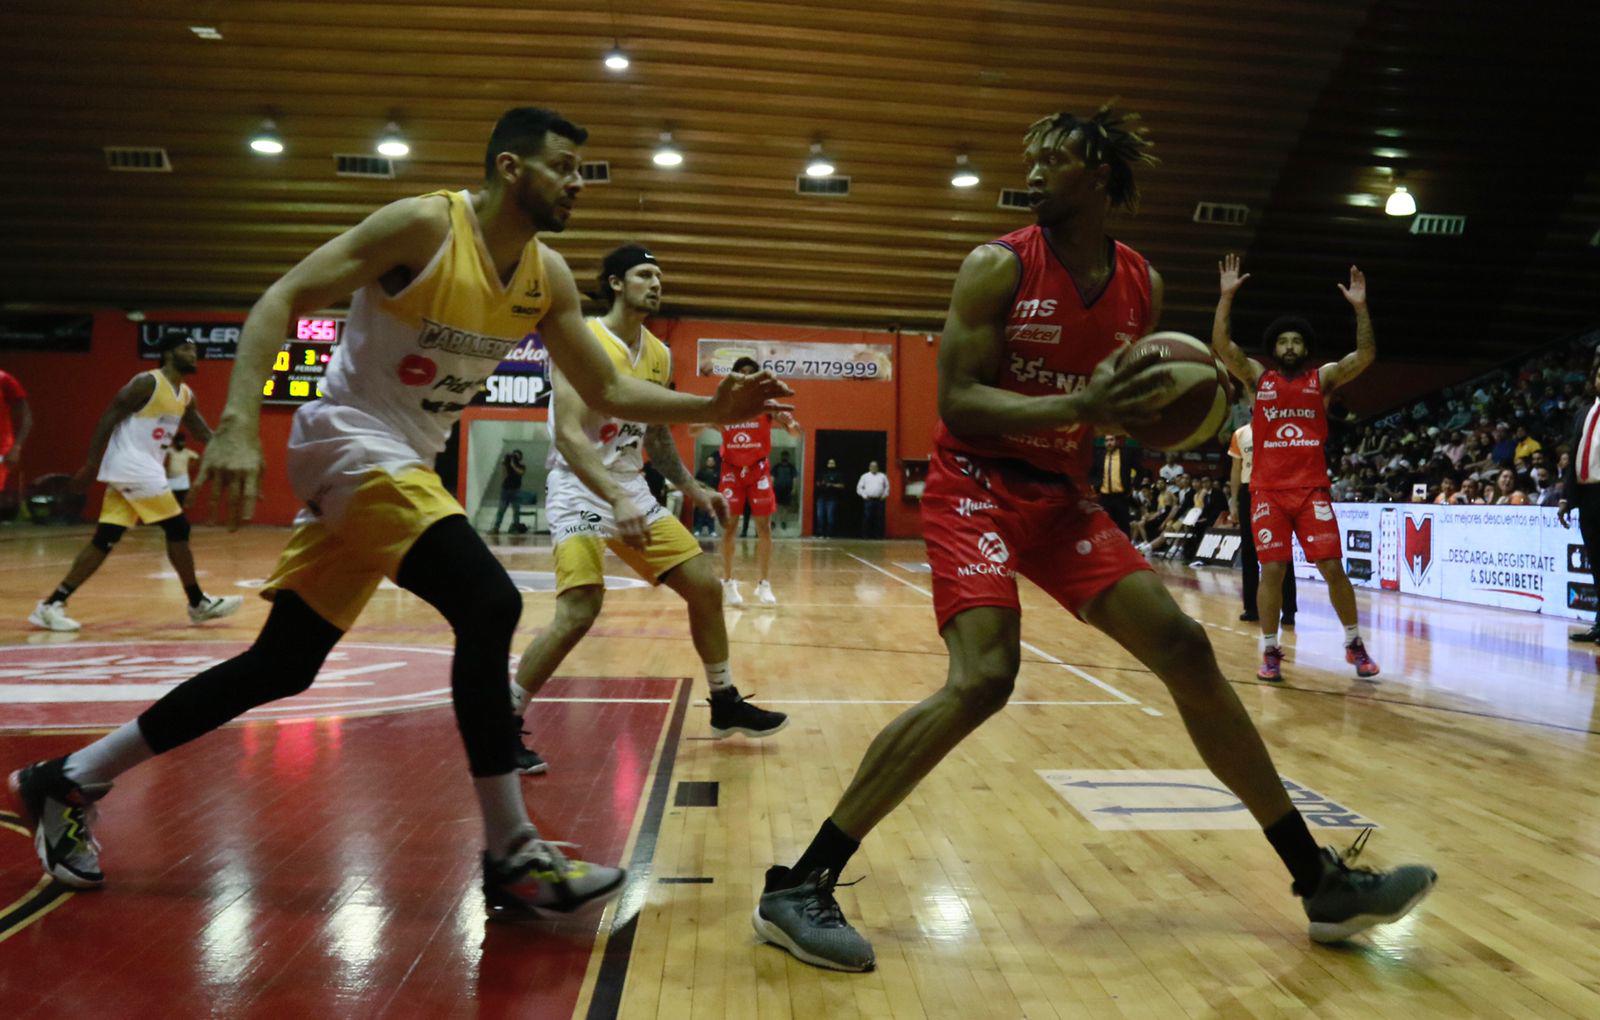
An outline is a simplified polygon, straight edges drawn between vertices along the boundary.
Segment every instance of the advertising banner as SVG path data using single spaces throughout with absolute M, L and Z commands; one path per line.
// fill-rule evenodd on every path
M 751 357 L 765 370 L 783 378 L 798 379 L 887 381 L 892 379 L 893 347 L 889 344 L 865 344 L 751 340 L 699 339 L 697 353 L 697 374 L 701 376 L 724 376 L 730 372 L 733 364 L 740 357 Z

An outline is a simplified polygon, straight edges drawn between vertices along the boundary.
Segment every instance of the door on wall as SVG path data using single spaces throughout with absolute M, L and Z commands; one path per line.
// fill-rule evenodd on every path
M 818 430 L 815 453 L 812 459 L 812 491 L 816 493 L 815 476 L 826 468 L 830 460 L 835 460 L 847 486 L 838 506 L 835 535 L 841 537 L 860 537 L 862 522 L 862 501 L 855 493 L 857 481 L 867 470 L 869 462 L 876 461 L 881 470 L 890 470 L 886 460 L 887 436 L 883 431 L 852 430 Z

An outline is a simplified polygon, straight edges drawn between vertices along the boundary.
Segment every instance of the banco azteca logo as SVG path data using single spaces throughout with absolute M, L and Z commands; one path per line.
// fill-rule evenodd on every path
M 978 552 L 992 563 L 1003 564 L 1009 560 L 1009 550 L 1000 536 L 994 532 L 986 532 L 978 539 Z
M 1282 424 L 1278 427 L 1276 433 L 1278 439 L 1285 440 L 1296 440 L 1304 437 L 1304 430 L 1299 426 L 1291 422 Z

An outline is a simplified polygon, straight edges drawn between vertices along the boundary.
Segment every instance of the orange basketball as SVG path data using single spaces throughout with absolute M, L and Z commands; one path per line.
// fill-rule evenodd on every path
M 1141 366 L 1140 371 L 1170 371 L 1172 381 L 1163 397 L 1157 422 L 1130 429 L 1130 435 L 1145 447 L 1167 451 L 1182 451 L 1198 446 L 1217 436 L 1228 414 L 1230 391 L 1226 370 L 1215 358 L 1208 346 L 1194 337 L 1175 331 L 1163 331 L 1146 336 L 1123 350 L 1118 357 L 1118 369 L 1131 363 Z

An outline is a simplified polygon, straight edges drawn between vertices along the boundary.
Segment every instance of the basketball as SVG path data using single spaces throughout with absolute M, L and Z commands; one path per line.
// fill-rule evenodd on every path
M 1118 370 L 1131 363 L 1142 366 L 1141 371 L 1169 370 L 1173 381 L 1155 422 L 1131 428 L 1129 434 L 1145 447 L 1165 451 L 1180 451 L 1193 448 L 1217 436 L 1227 416 L 1231 392 L 1224 368 L 1215 358 L 1209 347 L 1194 337 L 1175 331 L 1163 331 L 1146 336 L 1123 350 L 1118 357 Z

